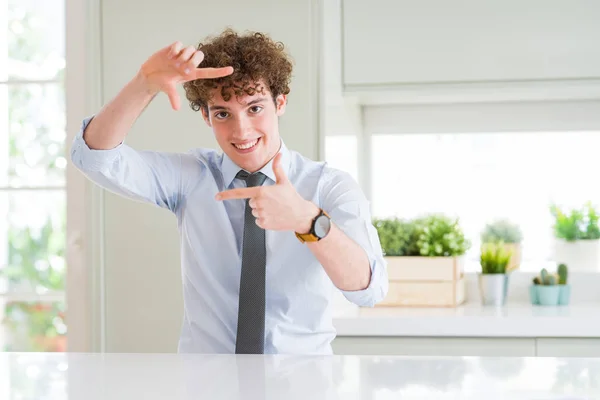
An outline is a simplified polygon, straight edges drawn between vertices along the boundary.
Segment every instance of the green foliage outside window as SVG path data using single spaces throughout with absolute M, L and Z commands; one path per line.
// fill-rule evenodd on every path
M 0 278 L 8 283 L 8 289 L 42 293 L 46 291 L 64 292 L 66 276 L 65 258 L 66 238 L 66 211 L 64 201 L 53 201 L 55 197 L 64 198 L 65 192 L 28 191 L 8 192 L 9 219 L 0 225 L 0 229 L 7 229 L 8 239 L 7 259 L 0 260 Z M 64 108 L 63 87 L 59 83 L 59 100 L 48 96 L 56 91 L 57 84 L 33 84 L 9 85 L 8 107 L 9 127 L 10 134 L 1 140 L 9 140 L 9 169 L 0 173 L 8 173 L 8 184 L 21 183 L 20 177 L 28 184 L 51 185 L 57 181 L 64 182 L 64 166 L 57 163 L 61 158 L 64 165 L 64 126 L 56 121 L 64 121 L 64 115 L 59 115 L 49 122 L 45 116 L 44 109 Z M 65 351 L 66 329 L 64 302 L 47 303 L 11 301 L 5 304 L 2 324 L 8 335 L 8 343 L 3 350 L 16 351 Z M 8 1 L 8 59 L 38 67 L 49 54 L 59 50 L 47 48 L 43 32 L 37 28 L 40 23 L 53 23 L 42 15 L 34 15 L 35 10 L 26 10 L 20 2 Z M 16 212 L 18 217 L 28 213 L 28 207 L 43 207 L 49 210 L 44 220 L 37 220 L 29 224 L 18 224 L 11 222 Z M 48 183 L 53 176 L 53 183 Z M 62 77 L 62 70 L 58 76 Z

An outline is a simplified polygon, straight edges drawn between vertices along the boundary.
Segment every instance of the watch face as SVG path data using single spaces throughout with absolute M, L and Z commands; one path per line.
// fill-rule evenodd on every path
M 329 232 L 331 226 L 330 224 L 330 220 L 327 216 L 323 215 L 320 215 L 315 222 L 314 227 L 315 235 L 320 238 L 324 238 Z

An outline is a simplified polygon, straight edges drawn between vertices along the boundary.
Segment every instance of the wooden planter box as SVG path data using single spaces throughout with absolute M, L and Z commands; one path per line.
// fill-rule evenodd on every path
M 456 307 L 465 301 L 464 255 L 460 257 L 386 257 L 389 281 L 389 290 L 385 299 L 376 305 L 380 307 L 401 306 L 426 307 Z

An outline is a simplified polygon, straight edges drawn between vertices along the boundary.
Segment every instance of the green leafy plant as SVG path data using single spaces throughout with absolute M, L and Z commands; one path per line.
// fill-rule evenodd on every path
M 374 219 L 373 223 L 377 230 L 383 251 L 386 256 L 430 256 L 449 257 L 463 255 L 469 248 L 471 244 L 464 234 L 457 219 L 441 214 L 429 214 L 413 219 L 401 219 L 397 218 L 379 219 Z
M 415 224 L 408 220 L 396 218 L 388 219 L 374 219 L 373 224 L 377 230 L 383 252 L 387 256 L 414 256 L 419 255 L 419 251 L 417 247 L 417 234 Z
M 588 202 L 580 209 L 565 210 L 554 204 L 550 206 L 550 211 L 555 220 L 553 228 L 555 237 L 561 239 L 568 241 L 587 240 L 593 240 L 600 239 L 600 224 L 599 226 L 600 217 L 596 209 Z
M 508 244 L 512 244 L 521 243 L 523 236 L 520 227 L 507 219 L 497 219 L 487 224 L 481 234 L 481 243 L 493 243 L 501 241 Z
M 465 236 L 460 226 L 458 218 L 454 218 L 440 213 L 434 213 L 417 218 L 415 222 L 417 233 L 417 245 L 420 256 L 431 256 L 446 257 L 459 256 L 465 254 L 472 244 Z
M 483 244 L 480 256 L 480 262 L 482 274 L 505 274 L 512 255 L 512 251 L 506 249 L 503 242 L 491 242 Z
M 53 97 L 58 93 L 57 97 L 61 102 L 62 84 L 44 86 L 26 85 L 8 85 L 8 119 L 11 123 L 8 139 L 8 185 L 32 184 L 26 179 L 41 173 L 51 179 L 62 180 L 65 170 L 58 161 L 64 161 L 65 143 L 60 134 L 62 115 L 48 110 L 52 118 L 35 118 L 33 112 L 41 108 L 47 109 L 51 105 L 60 109 L 65 105 L 56 102 Z M 62 204 L 60 217 L 35 226 L 18 226 L 7 221 L 8 260 L 0 260 L 0 278 L 6 282 L 10 291 L 26 285 L 32 290 L 42 290 L 65 291 L 66 271 L 64 267 L 66 210 Z M 43 302 L 7 301 L 0 312 L 3 316 L 1 329 L 5 331 L 9 340 L 2 351 L 65 351 L 66 333 L 65 305 L 63 301 Z M 29 9 L 18 2 L 8 2 L 7 14 L 8 18 L 7 44 L 9 57 L 24 64 L 25 70 L 38 67 L 39 61 L 55 53 L 53 42 L 44 39 L 44 21 L 48 19 L 39 10 Z M 25 379 L 21 391 L 15 386 L 13 395 L 19 398 L 38 398 L 42 396 L 29 393 L 30 379 Z M 9 204 L 10 211 L 20 199 L 40 196 L 40 193 L 21 192 Z M 65 77 L 63 68 L 55 78 L 60 81 Z M 52 187 L 54 182 L 45 182 Z

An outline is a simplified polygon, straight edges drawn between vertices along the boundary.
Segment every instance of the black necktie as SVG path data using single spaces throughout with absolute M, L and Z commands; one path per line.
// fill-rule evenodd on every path
M 242 259 L 239 299 L 238 320 L 236 342 L 236 354 L 262 354 L 264 350 L 265 310 L 265 278 L 266 260 L 265 231 L 257 225 L 247 198 L 245 206 Z M 264 174 L 260 172 L 252 174 L 242 170 L 235 177 L 245 180 L 248 187 L 261 186 L 266 178 Z

